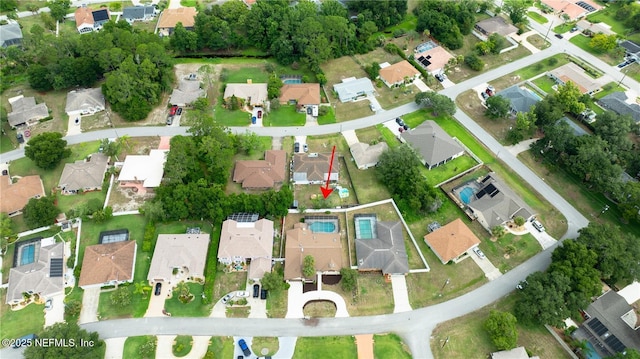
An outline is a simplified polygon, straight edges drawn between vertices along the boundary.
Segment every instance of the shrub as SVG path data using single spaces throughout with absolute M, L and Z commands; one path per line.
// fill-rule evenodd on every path
M 484 67 L 484 63 L 477 55 L 472 53 L 472 54 L 467 55 L 464 60 L 465 64 L 475 71 L 479 71 L 483 69 Z
M 554 57 L 552 57 L 548 59 L 547 63 L 551 66 L 552 66 L 558 63 L 558 59 Z

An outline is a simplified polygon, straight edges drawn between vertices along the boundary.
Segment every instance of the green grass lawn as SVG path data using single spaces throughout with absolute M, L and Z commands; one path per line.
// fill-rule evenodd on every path
M 141 347 L 145 344 L 149 342 L 153 342 L 157 344 L 157 338 L 154 336 L 137 336 L 133 337 L 128 337 L 124 344 L 123 353 L 122 358 L 139 358 L 150 359 L 155 358 L 155 350 L 149 355 L 142 355 L 141 351 Z
M 575 26 L 575 22 L 568 22 L 561 24 L 553 28 L 553 32 L 556 33 L 562 34 L 565 33 L 569 31 Z M 550 34 L 548 35 L 552 36 L 554 35 Z
M 617 11 L 621 5 L 614 2 L 607 5 L 607 7 L 595 13 L 591 14 L 587 16 L 587 20 L 593 23 L 602 22 L 610 26 L 613 31 L 620 35 L 624 35 L 631 30 L 622 22 L 616 19 L 615 15 Z
M 333 358 L 338 359 L 357 358 L 357 351 L 353 336 L 349 336 L 344 336 L 340 337 L 299 337 L 297 341 L 293 358 L 300 359 L 320 359 Z
M 529 79 L 535 76 L 550 70 L 554 69 L 563 65 L 570 62 L 568 56 L 562 54 L 558 54 L 545 59 L 516 71 L 510 74 L 506 75 L 507 77 L 516 75 L 520 77 L 520 81 L 521 80 Z M 551 57 L 558 61 L 551 60 L 550 62 Z
M 172 348 L 173 355 L 177 357 L 183 357 L 187 355 L 191 351 L 192 347 L 192 343 L 193 339 L 192 336 L 182 335 L 178 335 L 175 339 L 175 343 Z
M 6 304 L 7 289 L 3 287 L 0 291 L 0 297 L 1 301 L 0 306 L 0 335 L 0 339 L 16 339 L 22 336 L 33 333 L 38 333 L 43 329 L 44 323 L 44 304 L 30 304 L 21 310 L 15 311 L 11 310 L 10 306 Z
M 541 15 L 536 12 L 530 11 L 529 12 L 528 10 L 527 15 L 535 21 L 541 24 L 546 24 L 548 21 L 545 17 Z
M 612 52 L 605 53 L 594 50 L 590 45 L 591 38 L 582 35 L 578 35 L 573 37 L 569 40 L 570 42 L 593 55 L 598 57 L 602 60 L 606 62 L 611 65 L 615 65 L 619 63 L 622 59 L 622 57 L 618 57 L 614 56 Z
M 326 114 L 322 116 L 318 116 L 317 120 L 319 125 L 329 124 L 338 122 L 337 121 L 335 116 L 335 112 L 332 106 L 326 106 L 329 110 Z
M 269 75 L 264 69 L 263 67 L 245 67 L 235 70 L 230 70 L 227 74 L 226 83 L 247 83 L 247 80 L 251 79 L 253 83 L 265 83 L 268 81 Z
M 600 99 L 614 92 L 616 92 L 620 91 L 624 92 L 625 90 L 623 87 L 619 86 L 617 82 L 611 82 L 602 86 L 602 91 L 599 92 L 593 96 L 596 99 Z
M 197 7 L 195 6 L 199 3 L 198 2 L 197 0 L 180 0 L 180 5 L 184 7 Z
M 375 127 L 380 131 L 380 132 L 385 141 L 389 146 L 390 147 L 396 147 L 400 145 L 399 141 L 396 137 L 388 128 L 381 124 L 380 124 Z
M 306 115 L 297 111 L 295 105 L 283 105 L 276 110 L 272 110 L 264 115 L 263 120 L 263 126 L 304 126 L 306 119 Z
M 235 344 L 232 337 L 211 337 L 210 344 L 207 350 L 209 352 L 214 353 L 214 358 L 232 358 L 234 353 L 234 348 Z
M 72 195 L 65 195 L 59 194 L 57 195 L 58 207 L 62 212 L 66 212 L 72 208 L 76 207 L 82 204 L 88 203 L 91 199 L 99 199 L 103 204 L 106 198 L 106 193 L 99 191 L 94 191 L 90 192 L 84 192 L 80 194 Z
M 203 304 L 202 299 L 203 285 L 195 283 L 187 283 L 191 293 L 194 297 L 193 301 L 186 304 L 182 303 L 179 299 L 174 287 L 173 296 L 165 301 L 165 308 L 172 316 L 181 317 L 205 317 L 209 315 L 211 310 L 211 305 L 207 305 Z
M 233 111 L 225 109 L 222 105 L 222 100 L 220 99 L 216 105 L 214 109 L 214 117 L 215 121 L 225 126 L 247 126 L 251 124 L 251 114 L 247 112 L 241 110 L 237 110 Z
M 456 175 L 465 171 L 478 164 L 471 156 L 466 154 L 444 164 L 430 170 L 425 167 L 421 167 L 421 171 L 427 179 L 428 183 L 435 186 L 448 179 Z
M 552 87 L 557 84 L 553 80 L 546 76 L 542 76 L 532 81 L 533 83 L 548 94 L 554 93 L 555 91 Z
M 385 359 L 389 358 L 400 359 L 408 359 L 412 358 L 407 346 L 403 343 L 401 338 L 395 334 L 388 334 L 384 335 L 374 335 L 374 359 Z
M 533 235 L 528 233 L 522 236 L 518 236 L 508 233 L 495 242 L 491 241 L 485 241 L 481 244 L 481 248 L 494 265 L 503 273 L 514 268 L 514 267 L 523 262 L 542 250 L 542 248 Z
M 278 352 L 279 346 L 279 341 L 277 337 L 254 337 L 252 340 L 251 348 L 254 353 L 258 354 L 262 354 L 262 349 L 266 348 L 269 351 L 265 354 L 271 356 Z
M 4 153 L 15 149 L 16 144 L 14 144 L 12 138 L 7 135 L 2 134 L 1 136 L 0 134 L 0 153 Z

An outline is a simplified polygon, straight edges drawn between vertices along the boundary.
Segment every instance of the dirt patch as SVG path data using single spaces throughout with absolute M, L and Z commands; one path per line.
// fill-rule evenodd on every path
M 109 199 L 108 205 L 113 208 L 113 212 L 134 211 L 143 205 L 145 201 L 152 199 L 156 195 L 151 193 L 147 193 L 143 195 L 137 193 L 131 188 L 121 188 L 117 182 L 114 182 Z

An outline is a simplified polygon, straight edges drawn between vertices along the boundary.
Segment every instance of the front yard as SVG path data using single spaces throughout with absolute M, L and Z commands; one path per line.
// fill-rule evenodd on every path
M 357 351 L 353 336 L 343 336 L 341 337 L 300 337 L 297 339 L 295 351 L 293 357 L 295 359 L 315 359 L 338 358 L 357 358 Z
M 593 49 L 590 45 L 591 38 L 580 34 L 573 37 L 569 40 L 570 42 L 591 54 L 599 58 L 610 65 L 614 66 L 621 62 L 624 58 L 622 56 L 618 56 L 614 53 L 615 49 L 608 52 L 600 52 Z
M 165 308 L 167 312 L 171 313 L 172 316 L 181 317 L 207 317 L 210 313 L 211 309 L 211 305 L 205 304 L 203 302 L 203 285 L 197 283 L 190 282 L 186 283 L 193 298 L 190 302 L 184 303 L 179 298 L 178 288 L 174 287 L 171 298 L 165 300 Z
M 267 127 L 272 126 L 304 126 L 306 121 L 306 117 L 305 113 L 298 112 L 295 105 L 282 105 L 276 110 L 271 110 L 270 112 L 266 113 L 263 119 L 263 126 Z
M 0 338 L 4 344 L 5 339 L 16 339 L 28 334 L 34 333 L 38 333 L 43 329 L 44 323 L 44 304 L 30 304 L 21 310 L 15 311 L 11 310 L 10 306 L 6 304 L 6 300 L 7 288 L 0 288 L 0 321 L 3 325 L 0 325 Z M 6 255 L 3 259 L 7 260 L 9 259 Z M 8 278 L 8 272 L 3 271 L 6 275 Z

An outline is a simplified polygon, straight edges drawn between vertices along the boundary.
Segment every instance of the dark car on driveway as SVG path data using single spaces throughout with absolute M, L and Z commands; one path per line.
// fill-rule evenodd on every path
M 244 339 L 240 339 L 238 342 L 239 345 L 244 354 L 244 356 L 250 356 L 251 354 L 251 352 L 246 343 Z
M 296 142 L 294 144 L 294 153 L 298 153 L 300 150 L 300 143 Z
M 266 300 L 268 292 L 265 288 L 261 289 L 260 296 L 261 299 Z
M 405 125 L 404 121 L 400 118 L 396 118 L 395 122 L 396 120 L 396 122 L 399 126 L 403 126 Z
M 260 287 L 260 285 L 256 284 L 254 284 L 253 287 L 253 298 L 255 298 L 259 297 Z
M 156 282 L 155 289 L 155 295 L 158 296 L 160 295 L 161 291 L 161 284 L 159 281 L 157 284 Z
M 177 110 L 176 114 L 179 116 L 182 114 L 183 109 L 182 109 L 180 106 Z

